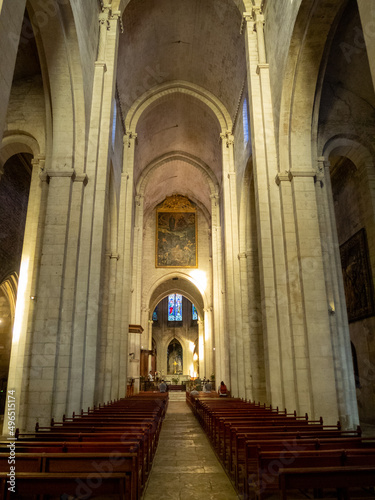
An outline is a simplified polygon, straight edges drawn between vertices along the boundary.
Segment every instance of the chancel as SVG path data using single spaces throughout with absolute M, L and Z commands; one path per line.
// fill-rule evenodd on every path
M 9 430 L 7 390 L 15 391 L 14 416 L 20 432 L 33 432 L 36 422 L 41 428 L 111 401 L 115 402 L 159 393 L 158 381 L 199 392 L 203 379 L 212 380 L 212 399 L 254 402 L 334 425 L 339 421 L 341 431 L 375 432 L 375 91 L 375 6 L 371 0 L 46 0 L 0 0 L 0 8 L 0 382 L 0 410 L 4 415 L 4 436 Z M 223 380 L 230 396 L 219 399 L 218 388 Z M 193 411 L 199 405 L 192 396 Z M 209 406 L 201 407 L 200 419 Z

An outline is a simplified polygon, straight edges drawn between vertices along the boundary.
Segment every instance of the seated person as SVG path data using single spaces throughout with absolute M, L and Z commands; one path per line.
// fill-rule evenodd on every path
M 165 380 L 162 380 L 159 386 L 159 389 L 161 393 L 167 392 L 167 384 L 163 381 Z
M 218 392 L 219 396 L 224 397 L 228 396 L 227 395 L 227 388 L 223 381 L 221 381 L 221 383 L 219 387 Z
M 190 390 L 190 395 L 197 396 L 199 396 L 199 390 L 198 392 L 195 385 L 191 391 Z
M 204 392 L 209 393 L 210 393 L 212 389 L 212 385 L 210 381 L 207 381 L 205 385 L 204 386 Z

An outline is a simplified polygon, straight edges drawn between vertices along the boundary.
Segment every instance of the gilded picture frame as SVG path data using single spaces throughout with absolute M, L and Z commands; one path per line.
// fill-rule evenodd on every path
M 198 268 L 197 238 L 197 213 L 195 205 L 187 198 L 179 195 L 174 195 L 166 199 L 156 210 L 156 267 L 171 268 Z
M 348 317 L 349 322 L 352 322 L 375 315 L 373 285 L 368 249 L 367 238 L 365 229 L 363 228 L 355 234 L 340 246 L 340 252 L 345 294 Z

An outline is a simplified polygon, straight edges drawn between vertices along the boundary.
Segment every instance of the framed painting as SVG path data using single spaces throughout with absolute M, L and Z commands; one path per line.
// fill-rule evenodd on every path
M 340 251 L 346 301 L 349 322 L 353 322 L 374 315 L 374 300 L 372 275 L 370 266 L 366 232 L 364 228 L 355 234 L 348 240 L 340 246 Z
M 167 198 L 156 210 L 156 267 L 165 267 L 174 268 L 178 267 L 195 268 L 198 266 L 197 257 L 197 215 L 196 208 L 188 198 L 176 195 Z

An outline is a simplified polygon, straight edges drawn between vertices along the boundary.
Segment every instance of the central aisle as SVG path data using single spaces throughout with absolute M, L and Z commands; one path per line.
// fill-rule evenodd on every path
M 168 408 L 161 432 L 158 446 L 146 491 L 143 500 L 237 500 L 238 498 L 233 487 L 216 456 L 206 436 L 185 401 L 185 393 L 171 393 Z

